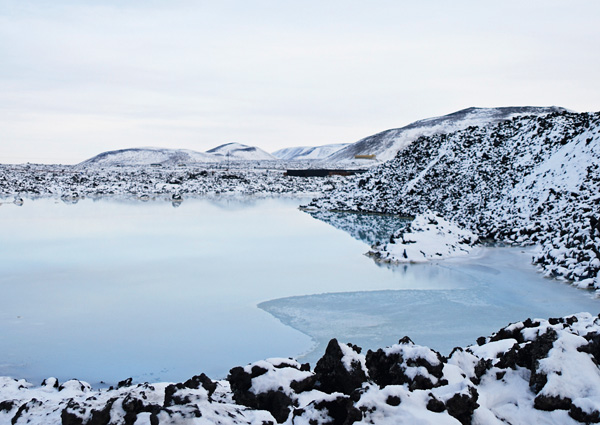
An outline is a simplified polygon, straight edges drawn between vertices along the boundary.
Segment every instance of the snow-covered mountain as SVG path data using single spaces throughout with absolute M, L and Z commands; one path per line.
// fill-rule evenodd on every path
M 525 116 L 483 127 L 472 127 L 452 133 L 421 137 L 398 153 L 394 159 L 350 179 L 346 185 L 311 203 L 310 207 L 339 211 L 375 212 L 411 216 L 433 211 L 484 238 L 521 245 L 536 245 L 540 248 L 535 260 L 550 276 L 561 276 L 574 281 L 578 286 L 600 288 L 600 113 L 582 113 L 557 112 L 542 116 Z
M 164 165 L 172 165 L 198 163 L 205 163 L 218 162 L 220 159 L 212 155 L 191 150 L 171 149 L 147 147 L 148 148 L 134 148 L 117 150 L 104 152 L 78 164 L 82 166 L 120 166 L 143 165 L 159 164 Z
M 231 143 L 224 144 L 209 150 L 206 153 L 219 157 L 223 159 L 228 159 L 233 161 L 244 160 L 276 160 L 276 158 L 262 149 L 255 147 L 233 142 Z
M 565 112 L 565 108 L 555 107 L 527 107 L 470 108 L 462 110 L 443 116 L 420 120 L 401 128 L 387 130 L 362 139 L 334 153 L 325 159 L 326 162 L 362 162 L 368 165 L 372 161 L 366 160 L 356 160 L 354 155 L 376 155 L 377 161 L 386 161 L 394 157 L 396 153 L 407 146 L 421 136 L 430 136 L 436 134 L 445 134 L 475 126 L 484 126 L 492 124 L 518 116 L 529 115 L 543 115 L 555 112 Z
M 342 144 L 331 144 L 319 146 L 308 146 L 284 148 L 273 152 L 272 155 L 278 159 L 290 161 L 315 160 L 321 160 L 350 145 L 349 143 L 344 143 Z

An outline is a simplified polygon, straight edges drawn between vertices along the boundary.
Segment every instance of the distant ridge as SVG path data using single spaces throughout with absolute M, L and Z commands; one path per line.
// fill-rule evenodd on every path
M 124 166 L 147 165 L 157 164 L 164 165 L 172 165 L 196 163 L 210 163 L 219 162 L 219 159 L 209 154 L 191 150 L 171 149 L 147 147 L 145 148 L 132 148 L 103 152 L 79 164 L 81 166 Z
M 348 143 L 341 144 L 331 144 L 319 146 L 307 146 L 284 148 L 273 152 L 272 155 L 278 159 L 291 161 L 292 160 L 296 161 L 305 160 L 321 160 L 344 148 L 350 144 Z
M 244 145 L 239 143 L 232 142 L 218 146 L 207 151 L 208 154 L 211 154 L 222 158 L 227 157 L 231 160 L 275 160 L 276 158 L 262 149 L 256 147 Z
M 277 160 L 273 156 L 258 148 L 237 143 L 228 143 L 209 150 L 205 152 L 181 149 L 172 149 L 151 147 L 122 149 L 104 152 L 78 164 L 80 166 L 136 166 L 161 165 L 166 166 L 196 164 L 199 163 L 216 163 L 227 160 L 234 161 L 257 160 Z

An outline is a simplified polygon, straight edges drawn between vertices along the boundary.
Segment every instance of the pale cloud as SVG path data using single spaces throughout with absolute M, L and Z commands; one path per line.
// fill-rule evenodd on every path
M 204 150 L 233 140 L 273 151 L 284 146 L 352 142 L 375 132 L 471 106 L 558 105 L 582 111 L 600 109 L 600 83 L 598 79 L 600 30 L 596 22 L 600 6 L 597 1 L 550 1 L 458 2 L 338 1 L 325 2 L 235 1 L 210 2 L 194 1 L 0 1 L 0 142 L 0 162 L 78 162 L 104 150 L 138 146 L 177 147 Z

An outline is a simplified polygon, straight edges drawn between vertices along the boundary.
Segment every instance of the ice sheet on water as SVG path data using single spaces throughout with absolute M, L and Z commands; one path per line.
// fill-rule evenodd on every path
M 578 309 L 599 312 L 600 304 L 589 293 L 575 290 L 564 283 L 544 278 L 527 263 L 527 255 L 515 248 L 488 248 L 483 255 L 475 259 L 448 261 L 442 265 L 412 265 L 402 266 L 427 282 L 435 271 L 437 279 L 447 278 L 448 287 L 394 290 L 328 293 L 278 299 L 260 303 L 259 307 L 267 311 L 284 323 L 312 337 L 318 343 L 314 351 L 303 357 L 302 361 L 314 362 L 328 340 L 333 337 L 368 348 L 394 344 L 403 336 L 408 335 L 415 343 L 428 346 L 447 355 L 454 347 L 471 343 L 479 336 L 488 334 L 497 328 L 526 316 L 541 317 L 563 315 Z

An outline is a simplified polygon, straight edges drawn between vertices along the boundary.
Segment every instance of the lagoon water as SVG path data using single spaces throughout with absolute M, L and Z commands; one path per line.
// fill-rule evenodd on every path
M 313 365 L 332 336 L 367 348 L 394 344 L 403 334 L 448 354 L 452 346 L 469 344 L 509 323 L 527 318 L 559 316 L 582 311 L 600 312 L 600 302 L 589 293 L 540 276 L 520 249 L 486 249 L 477 259 L 383 268 L 364 255 L 369 246 L 356 237 L 369 233 L 369 228 L 385 230 L 390 218 L 361 218 L 359 225 L 368 231 L 352 232 L 343 216 L 314 217 L 297 209 L 303 199 L 275 198 L 262 199 L 225 197 L 214 199 L 188 199 L 176 208 L 163 200 L 83 200 L 74 205 L 52 199 L 26 200 L 22 207 L 6 202 L 0 205 L 0 374 L 38 382 L 51 375 L 63 380 L 76 377 L 98 386 L 101 381 L 111 384 L 131 376 L 136 381 L 180 381 L 203 372 L 214 378 L 223 378 L 231 367 L 270 357 L 296 357 Z

